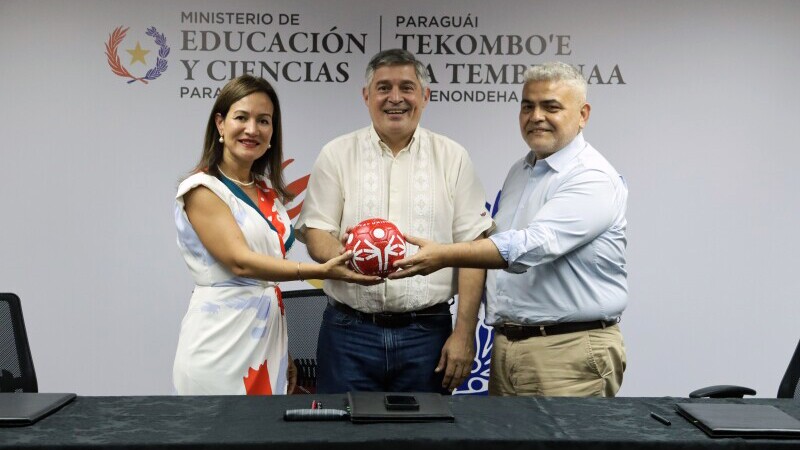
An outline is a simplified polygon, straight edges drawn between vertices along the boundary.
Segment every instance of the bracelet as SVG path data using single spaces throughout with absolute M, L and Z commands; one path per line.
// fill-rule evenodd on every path
M 304 280 L 301 275 L 300 264 L 300 262 L 297 262 L 297 277 L 299 281 L 304 281 Z

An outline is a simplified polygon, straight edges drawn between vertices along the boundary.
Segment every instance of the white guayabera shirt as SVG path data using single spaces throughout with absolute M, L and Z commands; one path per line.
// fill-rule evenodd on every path
M 448 138 L 418 127 L 409 145 L 394 156 L 391 151 L 379 138 L 374 127 L 370 126 L 335 139 L 324 146 L 314 166 L 297 226 L 302 242 L 305 229 L 312 228 L 330 232 L 339 238 L 347 228 L 367 218 L 382 218 L 393 222 L 403 233 L 443 243 L 471 241 L 492 227 L 493 223 L 485 207 L 485 193 L 467 152 L 462 146 Z M 428 276 L 394 280 L 368 287 L 337 281 L 325 281 L 324 289 L 331 297 L 360 311 L 371 313 L 384 311 L 401 312 L 417 310 L 446 301 L 455 295 L 457 286 L 454 269 L 443 269 Z M 416 252 L 416 247 L 409 245 L 408 256 Z

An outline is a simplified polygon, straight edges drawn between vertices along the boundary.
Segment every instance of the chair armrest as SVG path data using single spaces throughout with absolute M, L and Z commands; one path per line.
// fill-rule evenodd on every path
M 731 385 L 714 385 L 695 390 L 689 394 L 689 398 L 700 398 L 704 397 L 715 398 L 741 398 L 745 395 L 756 395 L 756 391 L 747 387 Z

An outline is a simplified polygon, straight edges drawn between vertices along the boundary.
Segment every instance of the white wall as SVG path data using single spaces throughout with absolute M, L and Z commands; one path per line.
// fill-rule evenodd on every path
M 297 159 L 287 170 L 290 181 L 308 173 L 318 150 L 328 139 L 369 123 L 360 95 L 363 67 L 375 51 L 401 45 L 397 33 L 473 35 L 568 35 L 570 55 L 557 55 L 551 44 L 542 55 L 418 55 L 433 66 L 440 90 L 517 91 L 517 85 L 451 85 L 446 64 L 528 64 L 557 59 L 599 67 L 605 80 L 617 65 L 625 84 L 592 85 L 588 94 L 594 109 L 585 136 L 626 176 L 631 192 L 628 212 L 630 305 L 622 320 L 629 361 L 621 396 L 684 396 L 692 389 L 709 384 L 738 383 L 755 387 L 761 396 L 773 396 L 798 337 L 796 255 L 800 253 L 797 167 L 800 157 L 794 138 L 800 92 L 797 87 L 800 4 L 793 1 L 503 1 L 426 2 L 348 1 L 20 1 L 0 1 L 0 130 L 5 142 L 0 155 L 0 289 L 21 295 L 41 390 L 96 395 L 165 394 L 171 392 L 171 367 L 180 323 L 193 285 L 174 243 L 173 195 L 178 179 L 196 163 L 212 99 L 180 98 L 180 87 L 219 87 L 223 85 L 196 71 L 196 82 L 188 81 L 181 60 L 199 60 L 198 69 L 217 59 L 347 64 L 348 82 L 338 83 L 275 82 L 284 108 L 286 156 Z M 487 190 L 487 200 L 493 201 L 510 164 L 528 151 L 518 131 L 516 102 L 435 102 L 425 110 L 423 125 L 460 141 L 470 151 Z M 366 52 L 323 54 L 193 51 L 182 43 L 182 30 L 259 31 L 267 34 L 326 33 L 334 27 L 338 33 L 366 34 Z M 155 81 L 129 84 L 111 72 L 103 51 L 112 30 L 121 24 L 131 28 L 118 51 L 124 65 L 141 77 L 159 49 L 144 32 L 152 25 L 167 36 L 169 68 Z M 299 26 L 181 24 L 181 11 L 298 14 Z M 398 28 L 397 16 L 478 17 L 477 28 Z M 138 42 L 149 51 L 147 65 L 131 64 L 127 51 Z M 292 257 L 307 259 L 301 248 Z

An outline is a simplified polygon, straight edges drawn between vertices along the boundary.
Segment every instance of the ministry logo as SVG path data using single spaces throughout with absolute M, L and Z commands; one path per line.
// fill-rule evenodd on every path
M 148 70 L 143 76 L 134 76 L 122 62 L 118 52 L 118 48 L 125 38 L 129 29 L 119 25 L 110 35 L 105 45 L 107 62 L 112 72 L 118 76 L 129 79 L 126 83 L 130 84 L 138 81 L 145 84 L 160 77 L 162 73 L 166 71 L 168 66 L 167 58 L 170 50 L 165 36 L 154 27 L 147 28 L 146 35 L 152 38 L 159 49 L 154 66 Z M 148 55 L 152 51 L 141 48 L 141 43 L 137 39 L 135 47 L 123 50 L 130 54 L 128 66 L 137 73 L 135 64 L 140 63 L 143 67 L 148 67 L 147 61 Z

